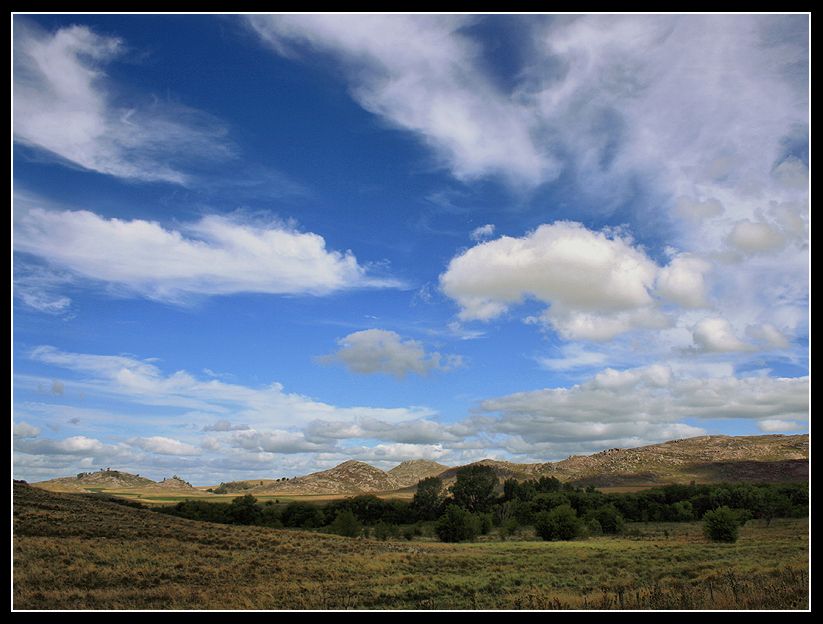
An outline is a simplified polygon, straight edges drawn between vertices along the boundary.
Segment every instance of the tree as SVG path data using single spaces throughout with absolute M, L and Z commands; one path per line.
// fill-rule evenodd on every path
M 433 520 L 437 518 L 441 515 L 444 501 L 445 500 L 442 480 L 433 476 L 419 481 L 411 505 L 418 518 L 422 520 Z
M 474 464 L 460 468 L 456 474 L 456 481 L 451 490 L 455 504 L 470 512 L 483 512 L 488 511 L 495 499 L 495 491 L 498 484 L 498 477 L 491 466 Z
M 590 514 L 599 524 L 604 534 L 614 534 L 618 533 L 622 530 L 624 523 L 623 517 L 613 504 L 609 504 L 599 508 Z
M 574 509 L 568 505 L 561 505 L 550 511 L 540 513 L 536 515 L 535 522 L 535 530 L 540 537 L 545 540 L 570 540 L 575 538 L 580 531 L 580 521 Z
M 477 516 L 456 505 L 452 504 L 447 507 L 445 514 L 438 521 L 435 529 L 438 536 L 443 542 L 457 542 L 474 540 L 480 532 L 480 522 Z
M 703 517 L 704 525 L 703 530 L 706 537 L 713 541 L 732 543 L 737 541 L 741 523 L 739 515 L 737 512 L 726 506 L 721 506 L 714 510 L 706 512 Z
M 361 533 L 362 525 L 355 515 L 351 510 L 343 510 L 338 512 L 334 520 L 330 526 L 332 532 L 345 537 L 356 537 Z
M 233 499 L 229 509 L 229 515 L 234 523 L 246 525 L 257 524 L 261 515 L 261 509 L 257 504 L 257 499 L 253 496 L 248 494 Z

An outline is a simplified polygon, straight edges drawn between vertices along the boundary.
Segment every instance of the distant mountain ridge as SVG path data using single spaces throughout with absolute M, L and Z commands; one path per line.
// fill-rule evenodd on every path
M 795 482 L 808 480 L 809 435 L 724 436 L 703 436 L 626 449 L 612 448 L 587 456 L 571 456 L 559 462 L 520 464 L 501 460 L 485 459 L 473 463 L 492 467 L 501 481 L 510 478 L 521 480 L 550 476 L 579 486 L 590 485 L 601 487 L 662 485 L 668 483 L 708 483 L 725 481 L 756 482 Z M 421 479 L 436 475 L 447 485 L 453 482 L 460 467 L 450 467 L 428 460 L 411 460 L 385 471 L 360 461 L 349 460 L 330 469 L 288 479 L 239 481 L 228 484 L 236 486 L 225 492 L 258 495 L 342 495 L 410 493 Z M 80 491 L 89 489 L 162 488 L 193 492 L 198 490 L 176 476 L 158 483 L 146 478 L 114 470 L 108 470 L 40 482 L 35 485 L 53 490 Z

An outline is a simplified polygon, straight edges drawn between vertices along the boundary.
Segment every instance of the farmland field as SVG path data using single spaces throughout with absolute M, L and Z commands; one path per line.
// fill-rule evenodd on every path
M 558 609 L 565 608 L 750 609 L 806 609 L 808 604 L 808 524 L 805 518 L 747 522 L 736 544 L 718 544 L 705 541 L 699 523 L 632 524 L 626 536 L 593 538 L 572 542 L 498 541 L 463 544 L 355 539 L 302 531 L 221 525 L 187 520 L 96 499 L 87 495 L 51 493 L 16 483 L 14 491 L 14 609 Z

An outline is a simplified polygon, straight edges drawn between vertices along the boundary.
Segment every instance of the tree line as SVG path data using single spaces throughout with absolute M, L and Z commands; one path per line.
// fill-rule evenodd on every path
M 158 511 L 191 519 L 232 524 L 250 524 L 279 528 L 321 529 L 347 536 L 360 536 L 365 528 L 379 539 L 403 537 L 411 539 L 422 532 L 422 524 L 431 526 L 439 539 L 448 542 L 472 540 L 496 527 L 503 539 L 524 527 L 533 527 L 536 534 L 544 540 L 565 540 L 592 535 L 621 533 L 626 522 L 685 522 L 703 520 L 707 537 L 720 541 L 735 541 L 738 527 L 753 518 L 770 520 L 780 517 L 802 517 L 808 515 L 808 484 L 757 484 L 668 485 L 631 493 L 603 493 L 590 486 L 578 487 L 550 477 L 521 481 L 506 479 L 501 486 L 494 470 L 490 466 L 470 465 L 457 470 L 455 483 L 447 489 L 437 476 L 421 480 L 412 501 L 382 499 L 372 495 L 361 495 L 320 505 L 298 501 L 282 505 L 260 503 L 251 495 L 239 496 L 228 504 L 193 500 L 185 501 Z

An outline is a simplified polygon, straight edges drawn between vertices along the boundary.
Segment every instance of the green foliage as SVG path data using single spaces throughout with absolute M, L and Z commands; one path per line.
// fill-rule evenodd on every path
M 398 538 L 400 533 L 398 525 L 390 524 L 380 521 L 374 527 L 374 538 L 383 541 Z
M 616 534 L 620 532 L 624 525 L 624 518 L 613 504 L 609 504 L 599 508 L 587 514 L 598 523 L 601 529 L 603 534 Z
M 488 511 L 495 499 L 495 493 L 498 483 L 498 477 L 491 466 L 474 464 L 460 468 L 456 474 L 456 482 L 451 488 L 454 504 L 472 513 Z
M 314 505 L 308 503 L 297 501 L 292 501 L 286 506 L 281 515 L 281 521 L 285 527 L 312 528 L 323 526 L 325 523 L 325 518 L 321 509 Z
M 471 541 L 475 539 L 480 532 L 480 522 L 478 517 L 474 514 L 456 505 L 452 504 L 447 507 L 445 514 L 438 521 L 436 525 L 436 532 L 440 540 L 446 542 L 452 542 Z
M 481 513 L 477 514 L 477 518 L 478 516 L 480 534 L 485 535 L 489 534 L 493 525 L 493 518 L 491 513 Z
M 726 506 L 723 506 L 711 511 L 706 512 L 703 517 L 704 527 L 704 535 L 712 541 L 732 543 L 737 541 L 741 524 L 740 514 Z
M 351 510 L 340 510 L 337 514 L 334 520 L 329 527 L 332 532 L 345 537 L 355 537 L 359 536 L 362 530 L 362 524 Z
M 258 524 L 263 511 L 257 504 L 257 499 L 253 496 L 248 494 L 233 499 L 229 509 L 229 516 L 233 523 L 247 525 Z
M 442 513 L 445 499 L 442 480 L 433 476 L 419 481 L 411 505 L 412 510 L 420 520 L 433 520 L 439 517 Z
M 581 523 L 574 509 L 568 505 L 562 505 L 550 511 L 546 511 L 538 513 L 535 519 L 535 530 L 540 537 L 545 540 L 572 540 L 579 534 L 581 527 Z

